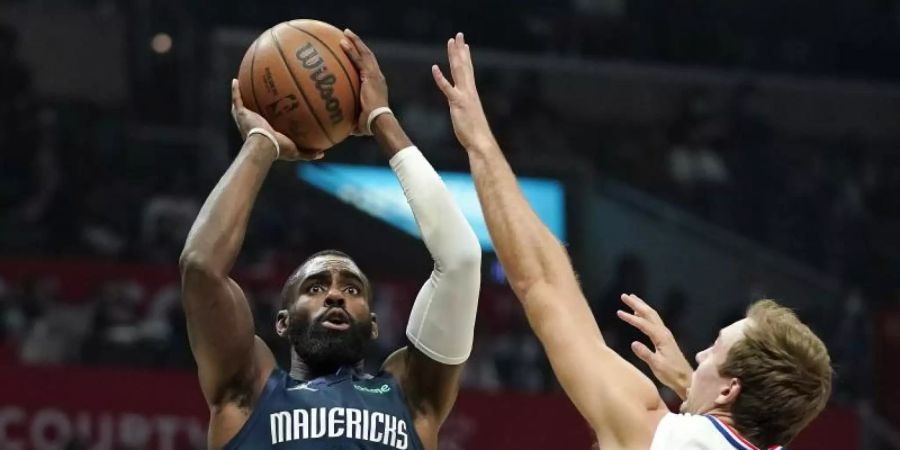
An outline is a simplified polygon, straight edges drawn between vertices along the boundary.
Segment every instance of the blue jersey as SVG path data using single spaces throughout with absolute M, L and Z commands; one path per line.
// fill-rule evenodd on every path
M 384 371 L 374 376 L 344 369 L 334 374 L 302 382 L 292 378 L 282 369 L 275 369 L 269 378 L 248 421 L 234 438 L 225 446 L 225 450 L 247 449 L 324 450 L 388 450 L 425 450 L 414 428 L 414 423 L 403 394 L 394 377 Z

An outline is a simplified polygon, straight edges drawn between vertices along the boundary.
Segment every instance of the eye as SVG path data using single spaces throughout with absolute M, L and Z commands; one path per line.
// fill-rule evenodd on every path
M 345 289 L 346 293 L 353 296 L 357 296 L 360 295 L 360 289 L 354 286 L 350 286 Z
M 325 292 L 325 289 L 323 285 L 319 284 L 313 284 L 308 288 L 308 292 L 311 294 L 319 294 Z

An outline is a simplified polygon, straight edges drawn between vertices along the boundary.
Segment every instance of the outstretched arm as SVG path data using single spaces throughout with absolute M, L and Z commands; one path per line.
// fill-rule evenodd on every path
M 245 142 L 240 152 L 207 198 L 192 227 L 180 257 L 183 303 L 185 311 L 191 348 L 197 363 L 202 392 L 210 406 L 219 406 L 229 402 L 253 400 L 275 364 L 272 353 L 262 341 L 254 336 L 254 325 L 249 306 L 242 290 L 229 276 L 243 242 L 251 209 L 264 179 L 277 155 L 275 144 L 265 136 L 265 131 L 276 138 L 282 159 L 296 159 L 300 157 L 294 145 L 287 137 L 275 132 L 262 117 L 243 107 L 237 82 L 232 81 L 233 115 Z M 264 134 L 247 134 L 254 128 L 264 129 Z
M 417 295 L 406 332 L 411 345 L 396 352 L 385 361 L 384 368 L 396 376 L 402 387 L 415 415 L 417 431 L 429 448 L 437 448 L 437 432 L 449 413 L 456 399 L 463 364 L 471 351 L 479 290 L 481 248 L 474 233 L 438 174 L 409 139 L 392 113 L 383 113 L 373 120 L 371 130 L 400 182 L 426 245 L 434 261 L 433 271 Z M 347 32 L 343 47 L 359 70 L 363 84 L 361 91 L 362 114 L 358 129 L 367 131 L 370 112 L 388 105 L 387 86 L 371 50 L 353 33 Z
M 534 212 L 519 189 L 514 175 L 491 132 L 477 93 L 470 53 L 462 35 L 458 35 L 447 42 L 453 85 L 446 79 L 437 67 L 433 67 L 434 80 L 447 97 L 456 135 L 468 153 L 471 171 L 494 245 L 515 293 L 523 305 L 530 323 L 545 349 L 555 372 L 567 394 L 596 431 L 603 448 L 649 447 L 656 425 L 666 410 L 652 382 L 606 346 L 581 290 L 566 251 Z

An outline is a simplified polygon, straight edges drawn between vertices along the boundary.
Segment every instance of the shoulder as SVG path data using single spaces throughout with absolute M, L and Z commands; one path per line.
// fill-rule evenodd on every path
M 365 381 L 368 381 L 373 383 L 378 382 L 387 383 L 395 386 L 399 386 L 398 378 L 395 374 L 388 370 L 383 369 L 373 374 L 365 374 L 361 379 Z
M 660 421 L 655 432 L 650 450 L 681 450 L 685 449 L 714 450 L 730 447 L 715 426 L 715 422 L 708 417 L 701 415 L 667 413 Z

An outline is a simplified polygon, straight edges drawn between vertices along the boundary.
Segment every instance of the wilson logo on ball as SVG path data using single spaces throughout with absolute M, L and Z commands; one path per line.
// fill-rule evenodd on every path
M 332 124 L 339 124 L 343 119 L 343 115 L 339 100 L 334 97 L 334 85 L 336 81 L 336 77 L 326 67 L 322 58 L 310 42 L 296 51 L 296 57 L 301 63 L 303 67 L 311 72 L 310 77 L 315 83 L 316 88 L 324 102 Z

